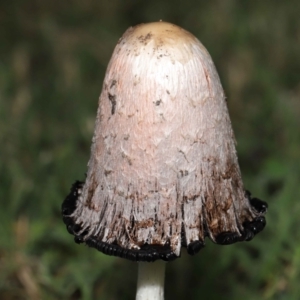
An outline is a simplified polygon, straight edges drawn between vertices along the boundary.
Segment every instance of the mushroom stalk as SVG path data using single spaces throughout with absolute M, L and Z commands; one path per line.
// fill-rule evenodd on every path
M 142 262 L 139 263 L 138 272 L 138 278 L 137 287 L 136 300 L 164 300 L 164 288 L 165 266 L 166 262 L 160 261 L 156 261 L 152 263 Z

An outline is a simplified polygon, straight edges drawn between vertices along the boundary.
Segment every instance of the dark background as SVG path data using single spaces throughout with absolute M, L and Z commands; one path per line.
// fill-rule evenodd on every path
M 82 245 L 76 245 L 66 230 L 60 215 L 60 206 L 75 179 L 83 179 L 90 153 L 90 146 L 98 100 L 106 67 L 113 49 L 119 38 L 128 27 L 143 22 L 163 20 L 174 23 L 190 31 L 201 40 L 210 53 L 216 65 L 227 96 L 229 109 L 238 145 L 237 149 L 245 186 L 256 196 L 269 202 L 266 229 L 251 242 L 224 246 L 215 245 L 207 240 L 207 246 L 196 256 L 190 257 L 183 251 L 181 258 L 167 265 L 165 299 L 246 299 L 300 299 L 300 204 L 299 197 L 300 175 L 300 4 L 299 0 L 281 1 L 213 1 L 174 1 L 97 0 L 73 1 L 1 0 L 0 5 L 0 265 L 0 299 L 134 299 L 137 264 L 117 258 L 109 257 Z

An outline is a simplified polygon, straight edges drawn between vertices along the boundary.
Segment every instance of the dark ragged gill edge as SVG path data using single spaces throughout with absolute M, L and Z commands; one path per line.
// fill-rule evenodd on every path
M 235 232 L 224 232 L 218 235 L 215 240 L 217 244 L 226 245 L 232 244 L 237 242 L 248 241 L 252 240 L 254 236 L 263 230 L 266 225 L 266 220 L 264 216 L 267 211 L 268 207 L 267 203 L 257 198 L 252 198 L 250 192 L 246 190 L 245 194 L 251 206 L 256 212 L 259 216 L 251 221 L 247 221 L 242 224 L 244 229 L 241 236 Z
M 71 216 L 76 208 L 76 203 L 81 193 L 84 182 L 76 181 L 72 186 L 71 191 L 62 204 L 62 212 L 63 220 L 70 234 L 74 235 L 74 241 L 79 244 L 84 243 L 108 255 L 121 257 L 133 261 L 141 261 L 152 262 L 159 259 L 166 261 L 170 261 L 174 260 L 178 257 L 171 249 L 169 244 L 162 246 L 144 244 L 139 250 L 122 248 L 116 243 L 111 244 L 97 240 L 97 236 L 91 236 L 85 239 L 86 232 L 79 234 L 81 230 L 80 225 L 75 223 L 75 221 Z M 244 229 L 241 236 L 235 232 L 224 232 L 218 235 L 215 240 L 216 244 L 228 245 L 236 242 L 249 241 L 266 226 L 266 222 L 264 216 L 268 207 L 267 203 L 256 198 L 251 198 L 250 192 L 246 191 L 246 195 L 251 205 L 257 212 L 260 216 L 251 221 L 245 222 L 242 224 Z M 181 233 L 182 247 L 186 247 L 189 255 L 194 255 L 200 251 L 205 246 L 204 241 L 193 241 L 187 245 L 185 235 L 184 228 Z M 205 234 L 206 237 L 209 234 Z
M 75 236 L 74 241 L 77 243 L 84 243 L 91 247 L 95 248 L 105 254 L 119 257 L 128 259 L 132 261 L 143 261 L 152 262 L 156 260 L 161 259 L 165 261 L 171 261 L 179 257 L 171 250 L 169 243 L 163 246 L 150 245 L 146 244 L 142 246 L 140 250 L 130 249 L 126 249 L 121 247 L 117 244 L 111 244 L 97 240 L 97 236 L 91 236 L 85 239 L 86 232 L 79 234 L 81 230 L 80 225 L 75 223 L 75 221 L 71 215 L 75 211 L 76 207 L 76 202 L 81 193 L 84 182 L 76 181 L 72 186 L 71 190 L 69 194 L 64 201 L 62 205 L 62 212 L 63 220 L 66 226 L 69 233 Z

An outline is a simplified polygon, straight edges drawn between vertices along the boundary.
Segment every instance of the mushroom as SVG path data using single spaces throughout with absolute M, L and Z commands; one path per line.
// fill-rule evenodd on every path
M 62 206 L 63 219 L 70 233 L 74 235 L 76 243 L 84 243 L 104 253 L 140 262 L 152 262 L 158 260 L 170 261 L 179 257 L 183 246 L 189 254 L 194 255 L 203 247 L 206 235 L 215 243 L 225 245 L 241 241 L 248 241 L 264 228 L 267 204 L 244 190 L 235 147 L 235 140 L 228 112 L 225 96 L 215 67 L 207 50 L 192 34 L 177 26 L 166 22 L 154 22 L 129 28 L 119 40 L 108 66 L 99 103 L 87 175 L 85 182 L 76 181 Z M 150 270 L 142 264 L 140 278 Z M 144 282 L 141 278 L 139 286 L 143 290 Z

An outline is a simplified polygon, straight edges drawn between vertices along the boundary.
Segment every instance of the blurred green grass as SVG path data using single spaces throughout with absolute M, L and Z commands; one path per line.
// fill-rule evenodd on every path
M 63 225 L 60 214 L 60 205 L 75 179 L 83 179 L 90 152 L 90 145 L 98 100 L 107 63 L 118 39 L 128 27 L 141 22 L 163 20 L 175 23 L 196 35 L 208 49 L 218 69 L 228 100 L 229 109 L 238 145 L 238 154 L 245 185 L 254 195 L 267 201 L 270 207 L 267 217 L 268 227 L 251 242 L 222 247 L 209 243 L 196 257 L 188 257 L 184 252 L 181 259 L 168 264 L 166 282 L 166 299 L 280 299 L 300 299 L 300 259 L 300 203 L 298 199 L 300 176 L 300 34 L 299 1 L 182 1 L 162 2 L 157 0 L 149 1 L 62 1 L 5 0 L 0 3 L 0 239 L 0 299 L 134 299 L 135 290 L 136 264 L 103 255 L 92 249 L 75 244 Z

